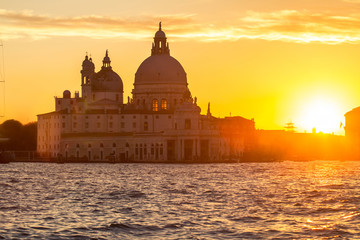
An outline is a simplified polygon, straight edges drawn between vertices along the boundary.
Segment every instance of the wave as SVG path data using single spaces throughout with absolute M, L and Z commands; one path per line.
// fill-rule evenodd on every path
M 17 174 L 8 174 L 0 169 L 0 174 L 5 180 L 0 185 L 0 215 L 4 216 L 0 221 L 0 239 L 117 239 L 261 239 L 324 239 L 335 238 L 351 239 L 359 237 L 351 234 L 359 234 L 360 215 L 359 211 L 360 197 L 359 191 L 360 179 L 357 174 L 347 175 L 314 175 L 313 163 L 294 164 L 290 163 L 259 165 L 173 165 L 128 164 L 119 165 L 119 169 L 107 164 L 91 165 L 80 165 L 72 164 L 60 167 L 48 164 L 12 164 L 11 167 L 19 170 Z M 360 169 L 359 161 L 346 168 Z M 5 219 L 7 224 L 1 224 Z
M 111 231 L 120 231 L 129 233 L 134 232 L 141 232 L 148 231 L 146 232 L 158 231 L 162 230 L 162 228 L 158 226 L 154 225 L 146 225 L 131 223 L 122 223 L 114 222 L 99 229 L 101 229 L 106 231 L 110 230 Z
M 191 192 L 190 192 L 185 189 L 172 189 L 168 190 L 169 193 L 180 194 L 191 194 Z
M 251 223 L 255 223 L 259 221 L 263 221 L 266 220 L 260 217 L 248 216 L 243 216 L 245 217 L 235 218 L 230 218 L 230 220 L 237 222 Z

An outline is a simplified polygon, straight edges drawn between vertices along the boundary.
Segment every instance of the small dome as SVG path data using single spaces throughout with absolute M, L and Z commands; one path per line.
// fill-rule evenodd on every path
M 166 38 L 166 36 L 164 32 L 162 31 L 161 26 L 161 22 L 159 22 L 159 30 L 156 32 L 155 37 L 156 38 Z
M 139 67 L 135 75 L 135 84 L 140 84 L 161 83 L 178 83 L 187 85 L 187 78 L 186 73 L 184 69 L 180 63 L 174 58 L 166 54 L 160 55 L 153 55 L 144 60 Z
M 86 54 L 85 59 L 82 64 L 82 66 L 86 65 L 89 61 L 89 59 L 87 55 Z
M 63 93 L 63 98 L 71 98 L 71 92 L 69 90 L 65 90 Z
M 91 77 L 91 85 L 92 91 L 103 92 L 123 92 L 123 84 L 122 80 L 118 74 L 112 70 L 112 68 L 110 65 L 110 59 L 108 55 L 108 50 L 106 50 L 106 54 L 103 61 L 103 65 L 100 71 L 95 74 Z
M 93 91 L 104 92 L 123 92 L 123 84 L 122 80 L 118 74 L 111 69 L 108 69 L 104 68 L 94 75 L 91 82 L 92 82 L 92 89 Z
M 155 37 L 156 38 L 166 38 L 166 37 L 165 33 L 161 30 L 160 30 L 156 32 Z

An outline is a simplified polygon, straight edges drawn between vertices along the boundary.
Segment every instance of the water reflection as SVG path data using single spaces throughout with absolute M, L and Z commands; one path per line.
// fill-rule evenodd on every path
M 177 239 L 205 238 L 216 239 L 222 238 L 269 239 L 277 238 L 300 239 L 335 238 L 340 236 L 344 238 L 356 238 L 360 232 L 358 228 L 360 211 L 358 207 L 360 202 L 359 181 L 360 162 L 334 162 L 316 161 L 311 162 L 254 163 L 242 164 L 179 165 L 121 164 L 117 165 L 97 164 L 64 164 L 14 163 L 0 166 L 0 191 L 4 194 L 0 195 L 0 238 L 22 238 L 67 239 L 71 238 L 124 239 L 144 238 Z

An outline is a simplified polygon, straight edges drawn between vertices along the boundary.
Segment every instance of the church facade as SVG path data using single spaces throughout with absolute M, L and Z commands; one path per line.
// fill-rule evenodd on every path
M 110 57 L 107 50 L 100 71 L 96 72 L 92 59 L 86 56 L 82 64 L 81 77 L 81 93 L 76 91 L 72 97 L 71 91 L 65 90 L 62 97 L 55 97 L 55 111 L 38 115 L 37 151 L 40 156 L 53 159 L 60 157 L 69 161 L 109 161 L 166 162 L 179 162 L 224 161 L 241 158 L 246 150 L 251 147 L 255 128 L 254 121 L 239 117 L 216 118 L 211 115 L 210 104 L 206 115 L 202 115 L 196 99 L 192 97 L 188 85 L 186 72 L 180 63 L 170 55 L 169 44 L 160 24 L 152 43 L 151 56 L 143 61 L 136 72 L 132 97 L 128 97 L 125 103 L 123 99 L 123 83 L 121 77 L 112 70 Z

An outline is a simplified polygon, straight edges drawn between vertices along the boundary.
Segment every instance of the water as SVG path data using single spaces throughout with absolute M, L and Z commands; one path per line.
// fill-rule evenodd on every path
M 337 162 L 315 161 L 310 162 L 255 163 L 239 164 L 179 165 L 123 164 L 61 164 L 39 163 L 14 163 L 0 165 L 0 239 L 17 239 L 21 238 L 34 239 L 360 239 L 360 162 Z

